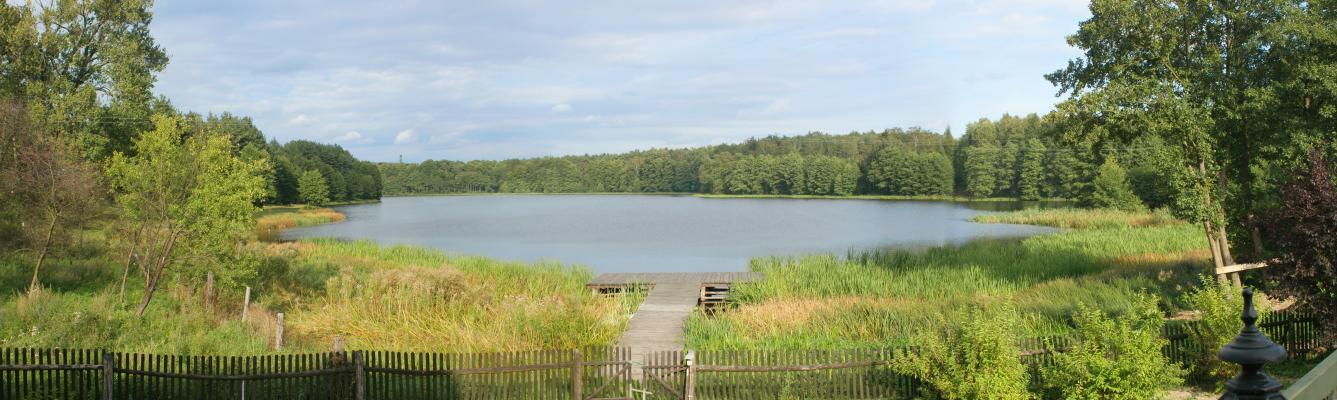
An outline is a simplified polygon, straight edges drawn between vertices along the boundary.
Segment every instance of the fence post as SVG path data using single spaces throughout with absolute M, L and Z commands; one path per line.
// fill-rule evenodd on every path
M 1238 336 L 1219 351 L 1218 355 L 1221 360 L 1241 365 L 1241 373 L 1225 383 L 1225 392 L 1222 396 L 1221 400 L 1286 400 L 1281 393 L 1281 383 L 1262 372 L 1264 364 L 1285 360 L 1287 356 L 1284 348 L 1270 340 L 1255 326 L 1258 316 L 1253 304 L 1253 288 L 1245 288 L 1243 292 L 1244 302 L 1241 318 L 1245 325 Z
M 696 368 L 694 358 L 694 351 L 688 350 L 684 356 L 684 360 L 686 368 L 684 395 L 685 400 L 695 400 L 696 372 Z
M 571 369 L 572 391 L 572 400 L 583 400 L 582 385 L 583 376 L 582 371 L 582 356 L 580 350 L 573 350 L 573 359 Z
M 275 334 L 275 350 L 282 350 L 283 345 L 284 329 L 284 313 L 280 312 L 281 313 L 277 313 L 277 324 Z
M 251 295 L 251 288 L 248 286 L 246 286 L 245 291 L 242 310 L 241 315 L 241 320 L 246 321 L 248 315 L 249 303 Z
M 114 356 L 110 351 L 103 351 L 102 354 L 101 366 L 102 384 L 102 400 L 113 400 Z
M 365 400 L 365 364 L 362 352 L 360 351 L 352 351 L 352 360 L 354 368 L 354 400 Z

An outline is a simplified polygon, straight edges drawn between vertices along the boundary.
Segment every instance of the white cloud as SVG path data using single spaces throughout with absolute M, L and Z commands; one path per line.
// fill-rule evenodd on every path
M 416 132 L 412 129 L 408 129 L 398 132 L 394 139 L 394 144 L 411 144 L 417 142 L 417 137 Z
M 356 131 L 349 131 L 344 134 L 333 139 L 333 141 L 338 142 L 353 142 L 362 140 L 363 138 L 362 134 Z
M 786 97 L 787 98 L 779 98 L 774 100 L 765 108 L 760 111 L 759 114 L 764 116 L 768 116 L 782 114 L 788 112 L 790 109 L 790 99 Z
M 549 112 L 556 113 L 563 113 L 572 111 L 573 107 L 571 105 L 564 103 L 554 105 Z
M 306 114 L 300 114 L 288 120 L 287 125 L 294 126 L 298 126 L 307 125 L 315 121 Z

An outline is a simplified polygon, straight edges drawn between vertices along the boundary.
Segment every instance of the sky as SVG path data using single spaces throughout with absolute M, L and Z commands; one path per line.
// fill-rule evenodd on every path
M 960 136 L 967 123 L 983 117 L 1048 112 L 1057 101 L 1055 88 L 1042 77 L 1081 54 L 1064 40 L 1089 14 L 1084 1 L 1064 0 L 818 0 L 488 1 L 214 1 L 158 0 L 151 31 L 171 59 L 155 88 L 181 109 L 204 113 L 226 111 L 251 117 L 267 136 L 283 142 L 300 139 L 339 144 L 360 158 L 374 161 L 469 160 L 619 152 L 638 149 L 711 145 L 770 135 L 798 135 L 813 131 L 840 133 L 916 126 L 940 131 L 949 126 Z

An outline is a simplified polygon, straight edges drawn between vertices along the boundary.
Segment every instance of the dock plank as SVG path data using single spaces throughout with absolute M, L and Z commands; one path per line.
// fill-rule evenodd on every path
M 650 353 L 683 350 L 685 343 L 684 324 L 702 296 L 702 287 L 706 284 L 728 284 L 759 281 L 763 275 L 758 272 L 717 272 L 713 273 L 608 273 L 599 275 L 590 281 L 588 286 L 593 287 L 644 285 L 650 286 L 650 292 L 633 315 L 626 330 L 620 338 L 618 345 L 630 349 L 632 360 L 640 360 Z M 633 364 L 632 376 L 640 377 L 642 372 L 639 364 Z

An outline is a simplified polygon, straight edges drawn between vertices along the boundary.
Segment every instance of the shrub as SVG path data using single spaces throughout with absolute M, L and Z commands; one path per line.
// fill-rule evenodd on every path
M 1308 171 L 1298 175 L 1295 181 L 1281 189 L 1283 204 L 1269 217 L 1268 235 L 1279 255 L 1265 271 L 1277 295 L 1294 297 L 1298 308 L 1314 312 L 1323 326 L 1320 330 L 1328 335 L 1327 342 L 1337 342 L 1337 186 L 1322 153 L 1316 151 L 1310 155 Z
M 891 367 L 897 373 L 912 376 L 927 383 L 935 391 L 928 396 L 936 395 L 946 399 L 1031 399 L 1035 397 L 1027 390 L 1029 370 L 1020 360 L 1020 350 L 1016 340 L 1020 325 L 1019 315 L 1011 303 L 970 309 L 965 322 L 944 332 L 928 332 L 915 335 L 911 340 L 914 350 L 892 360 Z
M 1093 183 L 1093 191 L 1089 201 L 1092 206 L 1100 208 L 1111 208 L 1128 211 L 1140 211 L 1146 208 L 1133 191 L 1125 171 L 1112 157 L 1107 159 L 1099 168 Z
M 1161 349 L 1169 343 L 1161 334 L 1164 323 L 1155 296 L 1144 296 L 1135 297 L 1133 306 L 1127 314 L 1117 318 L 1109 318 L 1100 310 L 1081 304 L 1074 316 L 1076 345 L 1067 351 L 1055 355 L 1053 364 L 1044 368 L 1042 374 L 1048 398 L 1081 399 L 1139 399 L 1160 398 L 1164 390 L 1182 383 L 1183 371 L 1161 353 Z
M 1191 335 L 1195 348 L 1201 349 L 1190 368 L 1190 378 L 1199 382 L 1223 382 L 1235 374 L 1235 367 L 1218 359 L 1216 351 L 1237 337 L 1242 326 L 1240 318 L 1243 308 L 1243 300 L 1238 291 L 1230 284 L 1205 275 L 1201 279 L 1201 286 L 1192 289 L 1187 295 L 1184 301 L 1187 308 L 1199 312 L 1199 318 L 1192 324 Z M 1260 305 L 1257 309 L 1261 317 L 1269 311 L 1269 307 Z

